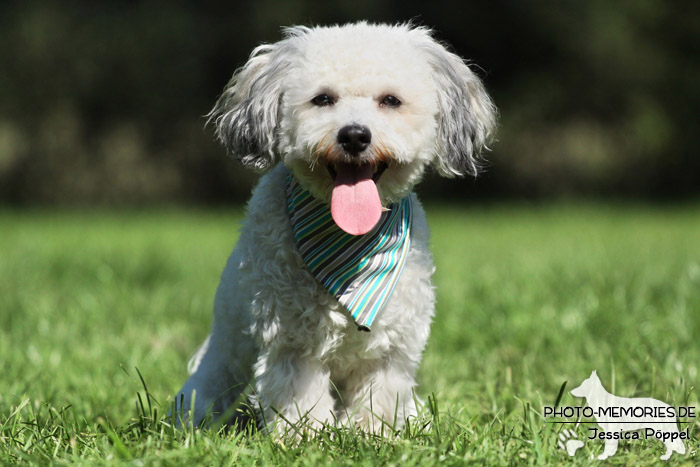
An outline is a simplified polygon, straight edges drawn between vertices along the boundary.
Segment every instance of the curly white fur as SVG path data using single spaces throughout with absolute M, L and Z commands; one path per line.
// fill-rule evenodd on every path
M 237 246 L 228 260 L 216 296 L 212 332 L 192 361 L 191 376 L 179 393 L 185 404 L 180 410 L 193 410 L 196 424 L 209 412 L 221 415 L 236 399 L 254 376 L 256 396 L 269 430 L 281 432 L 303 418 L 312 424 L 352 421 L 369 430 L 379 431 L 383 422 L 397 426 L 416 413 L 415 376 L 428 335 L 434 308 L 434 294 L 430 279 L 434 269 L 428 246 L 428 229 L 422 207 L 411 191 L 429 164 L 446 177 L 476 172 L 478 156 L 494 127 L 495 109 L 479 80 L 461 59 L 433 40 L 428 29 L 404 25 L 372 25 L 364 22 L 342 26 L 286 29 L 286 37 L 278 43 L 257 47 L 244 67 L 237 71 L 211 113 L 220 141 L 246 165 L 264 171 L 270 169 L 253 192 Z M 295 247 L 285 200 L 285 179 L 289 171 L 316 197 L 328 202 L 334 182 L 326 166 L 351 159 L 335 139 L 340 127 L 358 123 L 372 130 L 372 144 L 357 157 L 363 163 L 388 165 L 376 184 L 384 206 L 406 195 L 414 197 L 412 241 L 405 268 L 391 297 L 368 333 L 358 331 L 346 310 L 310 275 Z M 318 94 L 330 94 L 335 104 L 321 107 L 311 103 Z M 381 101 L 387 94 L 400 98 L 401 106 L 388 108 Z M 190 407 L 193 390 L 196 394 L 195 407 Z

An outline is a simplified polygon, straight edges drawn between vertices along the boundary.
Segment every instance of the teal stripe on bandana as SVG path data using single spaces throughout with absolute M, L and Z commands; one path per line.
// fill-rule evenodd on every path
M 309 192 L 302 188 L 293 176 L 289 175 L 287 179 L 287 202 L 289 214 L 298 250 L 310 272 L 347 310 L 360 330 L 369 331 L 372 323 L 389 299 L 404 268 L 411 241 L 412 207 L 410 195 L 389 206 L 389 210 L 383 213 L 377 225 L 365 235 L 353 236 L 343 231 L 333 222 L 329 206 L 313 197 Z

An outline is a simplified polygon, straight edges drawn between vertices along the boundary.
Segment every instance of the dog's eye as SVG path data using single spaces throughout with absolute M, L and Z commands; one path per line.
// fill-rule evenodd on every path
M 313 98 L 311 102 L 316 106 L 322 107 L 326 106 L 330 106 L 334 104 L 335 102 L 336 101 L 332 97 L 327 94 L 320 94 Z
M 385 96 L 384 96 L 380 103 L 380 106 L 387 107 L 396 108 L 400 106 L 402 104 L 400 100 L 396 97 L 392 95 L 387 95 Z

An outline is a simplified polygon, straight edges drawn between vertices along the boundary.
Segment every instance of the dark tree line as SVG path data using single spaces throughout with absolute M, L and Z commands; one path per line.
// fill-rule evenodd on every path
M 324 24 L 365 19 L 390 22 L 410 20 L 435 28 L 458 54 L 473 60 L 500 110 L 500 125 L 488 172 L 477 179 L 422 184 L 422 196 L 448 197 L 458 200 L 480 197 L 547 197 L 563 195 L 675 198 L 700 195 L 700 159 L 696 151 L 700 103 L 700 10 L 695 2 L 665 1 L 535 1 L 498 0 L 486 2 L 346 1 L 337 2 L 262 0 L 254 2 L 148 2 L 6 1 L 0 4 L 0 203 L 64 203 L 225 202 L 245 200 L 255 177 L 224 155 L 203 119 L 234 69 L 242 64 L 255 44 L 278 40 L 280 26 L 292 24 Z

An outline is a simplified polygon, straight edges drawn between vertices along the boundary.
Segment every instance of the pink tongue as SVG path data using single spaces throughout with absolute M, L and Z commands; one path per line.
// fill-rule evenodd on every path
M 378 222 L 381 216 L 382 208 L 376 185 L 372 179 L 373 171 L 372 166 L 358 166 L 350 164 L 337 164 L 336 171 L 337 175 L 332 193 L 331 204 L 331 214 L 336 224 L 343 230 L 352 235 L 362 235 L 370 231 Z

